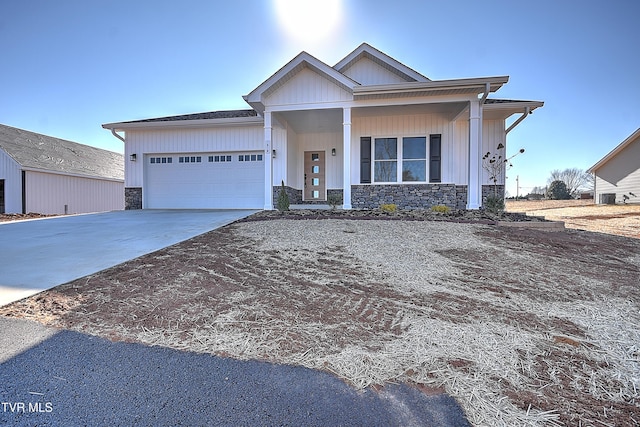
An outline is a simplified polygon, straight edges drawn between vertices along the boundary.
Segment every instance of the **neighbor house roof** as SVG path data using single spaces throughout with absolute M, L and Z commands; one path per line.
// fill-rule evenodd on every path
M 89 177 L 95 177 L 118 180 L 124 180 L 124 159 L 122 154 L 117 153 L 77 143 L 0 124 L 0 148 L 25 169 L 46 171 L 74 175 L 81 175 Z
M 590 173 L 594 173 L 603 166 L 625 148 L 637 139 L 640 138 L 640 128 L 639 128 L 627 138 L 606 155 L 599 161 L 594 165 L 586 171 Z

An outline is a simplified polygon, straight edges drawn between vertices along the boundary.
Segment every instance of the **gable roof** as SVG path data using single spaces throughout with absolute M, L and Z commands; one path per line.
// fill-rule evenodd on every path
M 638 129 L 606 155 L 599 161 L 594 165 L 587 170 L 588 173 L 594 173 L 612 159 L 625 148 L 640 138 L 640 127 Z
M 347 91 L 351 92 L 358 83 L 304 51 L 303 51 L 247 95 L 242 98 L 256 110 L 261 113 L 265 110 L 262 101 L 263 97 L 267 96 L 280 87 L 304 68 L 308 68 L 317 73 L 323 76 Z
M 54 172 L 65 174 L 120 180 L 124 180 L 124 158 L 121 154 L 77 143 L 0 124 L 0 147 L 23 168 Z
M 399 76 L 408 82 L 428 82 L 430 79 L 375 48 L 366 43 L 362 43 L 361 45 L 336 64 L 333 68 L 342 74 L 351 66 L 361 59 L 366 58 L 374 62 L 389 71 Z
M 244 109 L 242 110 L 225 110 L 170 116 L 104 124 L 101 126 L 106 129 L 119 130 L 149 128 L 160 126 L 180 127 L 197 125 L 197 126 L 238 125 L 257 123 L 262 123 L 263 119 L 259 117 L 257 111 L 250 109 Z

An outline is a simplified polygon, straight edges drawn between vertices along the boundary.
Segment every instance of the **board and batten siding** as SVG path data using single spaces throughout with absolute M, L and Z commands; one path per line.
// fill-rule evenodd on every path
M 3 150 L 0 150 L 0 179 L 4 181 L 5 213 L 22 213 L 22 186 L 21 167 L 16 161 Z
M 386 69 L 370 59 L 366 58 L 362 58 L 342 72 L 344 74 L 355 81 L 363 85 L 378 85 L 398 83 L 404 83 L 408 81 L 398 75 Z
M 110 211 L 124 209 L 124 183 L 121 181 L 74 176 L 43 172 L 29 171 L 25 173 L 26 212 L 33 212 L 45 214 L 71 214 Z
M 640 137 L 628 145 L 595 171 L 595 202 L 600 204 L 600 194 L 616 194 L 616 203 L 624 203 L 624 194 L 629 198 L 629 202 L 640 203 Z
M 304 68 L 271 94 L 267 96 L 263 102 L 268 106 L 276 106 L 315 103 L 350 101 L 352 98 L 352 94 L 345 90 L 331 81 L 308 68 Z
M 158 130 L 130 130 L 126 132 L 125 155 L 125 161 L 128 165 L 125 169 L 125 187 L 143 187 L 144 157 L 148 154 L 179 153 L 199 153 L 253 151 L 264 151 L 264 127 L 260 125 L 237 126 L 192 129 Z M 136 162 L 129 160 L 131 154 L 136 154 Z M 274 135 L 278 133 L 274 128 Z

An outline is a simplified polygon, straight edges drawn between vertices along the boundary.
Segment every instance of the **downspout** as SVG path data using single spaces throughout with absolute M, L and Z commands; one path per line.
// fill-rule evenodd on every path
M 490 83 L 486 83 L 485 85 L 485 89 L 482 97 L 480 100 L 480 105 L 483 105 L 485 102 L 490 92 Z
M 126 142 L 124 138 L 118 134 L 116 133 L 116 129 L 112 127 L 111 132 L 115 137 L 119 139 L 123 142 Z
M 520 123 L 530 114 L 532 113 L 530 107 L 525 107 L 525 111 L 522 116 L 517 119 L 506 131 L 505 134 L 507 134 L 513 129 Z

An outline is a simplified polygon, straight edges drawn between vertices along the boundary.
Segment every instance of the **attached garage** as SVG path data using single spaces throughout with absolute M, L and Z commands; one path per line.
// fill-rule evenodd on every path
M 264 205 L 264 165 L 263 152 L 227 152 L 159 154 L 147 154 L 144 161 L 145 191 L 144 207 L 155 209 L 262 209 Z

